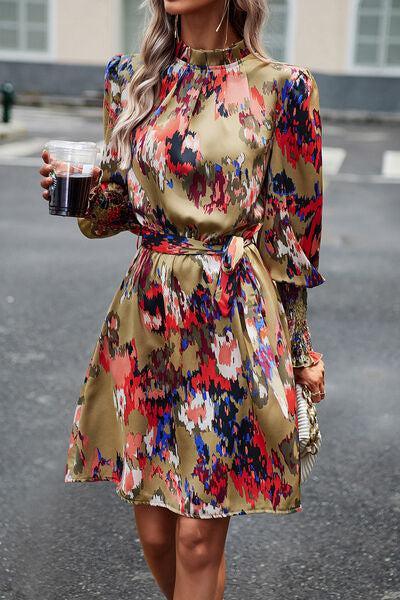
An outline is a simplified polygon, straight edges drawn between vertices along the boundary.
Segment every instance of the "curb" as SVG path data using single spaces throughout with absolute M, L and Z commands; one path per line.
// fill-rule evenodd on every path
M 347 109 L 343 110 L 324 108 L 321 107 L 321 121 L 331 122 L 378 123 L 384 123 L 388 122 L 396 124 L 400 122 L 400 112 L 367 111 L 363 110 Z
M 81 96 L 49 95 L 23 93 L 19 93 L 16 101 L 16 105 L 38 107 L 48 107 L 53 106 L 69 108 L 93 107 L 98 108 L 102 108 L 103 98 L 103 94 L 93 91 L 94 92 L 89 91 L 83 92 Z

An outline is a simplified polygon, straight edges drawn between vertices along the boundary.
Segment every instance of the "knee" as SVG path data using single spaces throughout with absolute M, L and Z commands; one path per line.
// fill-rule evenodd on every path
M 223 554 L 223 550 L 215 545 L 212 537 L 189 526 L 190 527 L 180 527 L 177 533 L 176 544 L 176 553 L 180 562 L 187 571 L 195 571 L 204 569 L 210 566 L 215 566 L 219 565 Z
M 161 531 L 149 531 L 141 535 L 141 542 L 146 554 L 152 558 L 157 560 L 165 556 L 171 552 L 175 545 L 175 541 L 172 537 L 165 534 Z

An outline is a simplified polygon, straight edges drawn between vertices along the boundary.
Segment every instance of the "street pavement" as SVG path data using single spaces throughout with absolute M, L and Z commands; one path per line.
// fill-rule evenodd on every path
M 326 123 L 324 129 L 325 201 L 320 269 L 326 278 L 325 284 L 309 291 L 309 321 L 315 349 L 323 352 L 326 366 L 326 399 L 317 406 L 323 442 L 314 473 L 302 488 L 302 512 L 289 515 L 257 514 L 232 517 L 227 540 L 228 571 L 225 600 L 393 600 L 400 599 L 399 549 L 400 489 L 399 419 L 400 227 L 400 125 L 361 123 Z M 145 563 L 135 527 L 132 508 L 115 494 L 113 482 L 63 483 L 66 453 L 78 391 L 108 307 L 136 249 L 135 239 L 127 232 L 103 240 L 90 240 L 82 236 L 74 219 L 50 216 L 39 186 L 40 149 L 46 139 L 102 140 L 101 115 L 99 110 L 61 111 L 16 107 L 15 116 L 30 130 L 26 146 L 13 142 L 0 146 L 0 255 L 1 463 L 0 600 L 154 600 L 162 598 Z

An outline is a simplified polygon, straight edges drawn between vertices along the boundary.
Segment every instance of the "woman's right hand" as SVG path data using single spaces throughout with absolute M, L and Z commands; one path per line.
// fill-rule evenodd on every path
M 44 163 L 39 170 L 39 174 L 43 176 L 40 182 L 41 187 L 45 190 L 42 194 L 42 197 L 49 202 L 50 194 L 49 188 L 53 184 L 53 180 L 50 174 L 52 171 L 56 170 L 60 172 L 67 172 L 69 167 L 69 172 L 79 172 L 80 168 L 68 166 L 68 164 L 57 161 L 50 162 L 50 157 L 47 149 L 42 150 L 42 159 Z M 100 167 L 94 166 L 91 184 L 91 188 L 98 183 L 101 173 Z

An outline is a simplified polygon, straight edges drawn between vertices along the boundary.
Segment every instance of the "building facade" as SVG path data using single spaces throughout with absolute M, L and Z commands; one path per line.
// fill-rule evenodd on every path
M 320 85 L 322 104 L 334 108 L 350 108 L 370 110 L 400 111 L 400 0 L 279 0 L 270 0 L 270 18 L 263 33 L 266 50 L 273 58 L 309 67 L 314 73 Z M 145 16 L 139 0 L 34 0 L 0 0 L 0 81 L 12 75 L 18 88 L 24 91 L 30 86 L 47 93 L 74 94 L 86 84 L 86 89 L 96 89 L 98 75 L 108 58 L 115 52 L 132 52 L 138 49 L 145 22 Z M 372 90 L 371 81 L 376 77 L 385 78 L 385 98 L 379 98 L 379 92 Z M 43 76 L 47 69 L 48 84 Z

